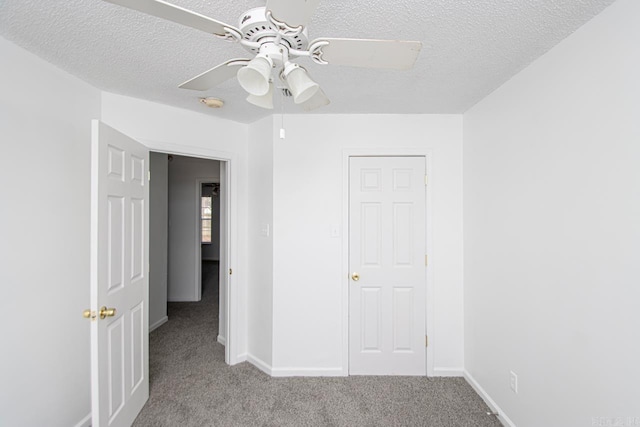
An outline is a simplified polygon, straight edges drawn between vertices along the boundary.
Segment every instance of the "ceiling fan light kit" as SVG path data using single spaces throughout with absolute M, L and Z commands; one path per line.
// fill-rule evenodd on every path
M 173 5 L 162 0 L 104 0 L 138 11 L 206 32 L 224 40 L 238 43 L 253 55 L 252 59 L 239 58 L 225 62 L 181 84 L 180 88 L 203 91 L 210 89 L 235 76 L 243 89 L 249 93 L 248 102 L 263 108 L 273 109 L 274 80 L 278 77 L 291 92 L 295 103 L 301 105 L 304 111 L 311 111 L 331 103 L 318 84 L 312 80 L 306 70 L 293 61 L 299 57 L 309 57 L 314 63 L 324 65 L 340 65 L 371 68 L 381 68 L 402 70 L 412 68 L 423 45 L 419 41 L 373 40 L 334 38 L 320 38 L 309 42 L 306 24 L 318 5 L 319 0 L 267 0 L 266 7 L 253 8 L 242 15 L 237 28 L 201 14 Z
M 262 96 L 268 93 L 269 87 L 269 83 L 273 66 L 273 62 L 267 55 L 259 54 L 246 65 L 238 70 L 237 74 L 237 78 L 241 86 L 250 94 L 256 96 Z
M 274 84 L 270 81 L 268 88 L 268 92 L 262 96 L 258 96 L 251 94 L 246 98 L 248 102 L 259 107 L 267 109 L 274 109 L 273 98 L 273 90 Z
M 282 72 L 282 79 L 288 86 L 294 98 L 294 103 L 299 104 L 306 102 L 316 94 L 321 87 L 309 77 L 305 69 L 294 63 L 288 62 Z

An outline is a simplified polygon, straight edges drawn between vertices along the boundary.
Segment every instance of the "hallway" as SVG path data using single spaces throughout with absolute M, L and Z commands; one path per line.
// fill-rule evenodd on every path
M 169 321 L 151 333 L 149 339 L 149 359 L 150 395 L 149 400 L 136 420 L 134 426 L 214 425 L 195 422 L 193 409 L 203 405 L 204 407 L 219 406 L 215 401 L 214 391 L 222 393 L 231 377 L 225 375 L 230 373 L 230 368 L 224 363 L 224 347 L 217 342 L 219 301 L 218 272 L 218 262 L 202 261 L 202 298 L 200 302 L 190 302 L 168 303 L 168 313 Z M 223 395 L 219 397 L 223 401 L 227 398 Z

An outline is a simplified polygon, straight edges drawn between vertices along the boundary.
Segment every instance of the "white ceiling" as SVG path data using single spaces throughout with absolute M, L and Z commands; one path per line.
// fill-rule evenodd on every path
M 316 111 L 320 113 L 462 113 L 600 12 L 615 0 L 389 0 L 349 1 L 323 0 L 309 26 L 309 38 L 340 37 L 420 40 L 424 44 L 414 69 L 407 71 L 374 70 L 334 66 L 324 66 L 301 60 L 332 101 L 331 105 Z M 196 92 L 177 88 L 178 84 L 230 58 L 247 57 L 247 53 L 240 45 L 223 41 L 204 33 L 99 0 L 0 0 L 0 35 L 100 89 L 193 110 L 245 123 L 251 122 L 271 113 L 245 102 L 246 94 L 233 79 L 207 92 Z M 264 5 L 266 0 L 173 0 L 173 3 L 236 26 L 239 16 L 250 8 Z M 222 110 L 207 109 L 197 101 L 202 95 L 223 98 L 226 104 Z M 284 105 L 286 113 L 298 113 L 298 108 L 289 101 Z

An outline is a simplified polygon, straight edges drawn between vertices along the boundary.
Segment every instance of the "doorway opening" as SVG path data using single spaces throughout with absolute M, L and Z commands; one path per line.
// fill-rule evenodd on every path
M 150 332 L 156 329 L 161 334 L 172 329 L 172 316 L 178 325 L 180 317 L 208 317 L 207 334 L 214 340 L 225 346 L 228 334 L 225 309 L 227 305 L 226 288 L 228 281 L 226 266 L 229 261 L 229 221 L 228 162 L 211 158 L 191 157 L 182 155 L 151 151 L 150 156 L 150 202 L 149 235 L 150 245 L 149 318 Z M 150 345 L 150 356 L 153 360 L 154 345 Z M 224 359 L 228 363 L 228 352 L 224 349 Z
M 93 120 L 91 130 L 91 215 L 90 270 L 91 307 L 84 316 L 91 319 L 91 383 L 92 419 L 95 424 L 106 424 L 112 421 L 117 424 L 130 425 L 149 397 L 150 385 L 159 364 L 149 358 L 149 333 L 151 306 L 166 307 L 173 269 L 168 261 L 174 250 L 169 243 L 172 227 L 169 212 L 169 156 L 195 155 L 198 159 L 217 160 L 220 189 L 220 246 L 219 274 L 221 319 L 225 322 L 218 329 L 205 324 L 199 330 L 205 332 L 203 340 L 190 340 L 192 349 L 201 352 L 195 359 L 210 361 L 226 366 L 238 363 L 237 344 L 237 322 L 230 320 L 237 317 L 237 292 L 230 282 L 231 271 L 230 263 L 238 258 L 238 233 L 236 221 L 238 205 L 237 197 L 231 197 L 231 188 L 238 188 L 237 156 L 233 153 L 155 141 L 139 142 L 97 120 Z M 184 336 L 178 340 L 164 345 L 168 353 L 180 356 L 177 362 L 163 365 L 172 370 L 194 355 L 186 349 Z M 199 237 L 186 247 L 177 247 L 176 253 L 193 250 L 199 256 L 186 271 L 193 277 L 201 275 L 200 242 Z M 160 202 L 150 200 L 150 187 L 163 187 L 162 182 L 167 190 Z M 165 167 L 150 168 L 151 156 L 165 159 Z M 189 231 L 199 236 L 201 225 L 192 214 L 193 226 Z M 166 321 L 165 329 L 170 323 L 165 311 L 164 317 L 150 323 L 156 328 Z M 150 263 L 150 248 L 162 257 Z M 218 344 L 217 331 L 225 334 L 225 345 Z M 186 285 L 195 293 L 195 280 L 183 280 Z M 192 186 L 195 196 L 199 203 L 200 187 Z M 158 238 L 166 243 L 163 250 L 157 250 Z M 155 213 L 163 217 L 159 227 L 155 223 Z M 157 280 L 163 270 L 167 281 Z M 166 286 L 155 292 L 158 281 Z M 150 220 L 150 212 L 154 212 L 154 227 Z M 207 339 L 213 348 L 201 345 Z M 188 204 L 176 203 L 180 209 Z M 198 282 L 198 294 L 203 290 Z
M 196 219 L 198 225 L 200 248 L 199 254 L 200 266 L 198 281 L 200 285 L 199 292 L 199 301 L 207 307 L 207 315 L 217 318 L 217 334 L 215 339 L 224 346 L 224 333 L 220 333 L 219 325 L 224 321 L 221 317 L 220 285 L 220 226 L 220 184 L 219 179 L 196 179 L 200 198 L 197 202 Z

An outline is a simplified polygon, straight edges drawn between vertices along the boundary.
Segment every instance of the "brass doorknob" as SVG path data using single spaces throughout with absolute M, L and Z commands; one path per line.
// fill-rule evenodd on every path
M 88 319 L 92 319 L 92 321 L 95 317 L 95 313 L 90 310 L 91 309 L 85 309 L 82 314 L 84 318 Z
M 355 273 L 352 273 L 351 277 L 353 281 L 359 281 L 360 277 L 358 273 L 354 272 Z
M 111 317 L 115 316 L 116 312 L 116 309 L 114 308 L 109 308 L 109 310 L 106 306 L 102 306 L 104 307 L 101 307 L 99 313 L 100 319 L 103 319 L 107 317 Z

